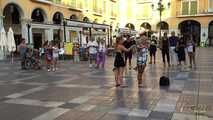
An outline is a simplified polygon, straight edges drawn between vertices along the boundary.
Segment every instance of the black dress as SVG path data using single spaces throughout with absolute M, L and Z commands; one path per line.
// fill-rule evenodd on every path
M 121 52 L 116 52 L 116 54 L 114 62 L 114 67 L 116 68 L 125 67 L 125 62 L 123 56 Z
M 184 61 L 186 60 L 185 53 L 185 49 L 186 43 L 183 39 L 182 37 L 179 42 L 178 52 L 178 56 L 179 62 Z

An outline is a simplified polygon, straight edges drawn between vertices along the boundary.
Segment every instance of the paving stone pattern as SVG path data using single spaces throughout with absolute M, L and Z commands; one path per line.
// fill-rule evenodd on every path
M 133 70 L 127 70 L 125 73 L 124 80 L 128 87 L 126 88 L 115 88 L 114 79 L 114 75 L 112 71 L 113 65 L 113 58 L 108 56 L 106 67 L 105 69 L 93 69 L 89 68 L 88 62 L 74 63 L 70 61 L 60 61 L 59 70 L 55 72 L 47 72 L 45 69 L 36 71 L 33 70 L 25 71 L 20 70 L 19 62 L 18 61 L 12 64 L 8 62 L 0 62 L 0 120 L 213 120 L 213 56 L 212 54 L 213 48 L 198 48 L 196 57 L 197 63 L 196 68 L 190 69 L 188 66 L 164 68 L 162 65 L 160 51 L 158 55 L 157 65 L 147 65 L 144 76 L 143 88 L 137 88 L 137 72 Z M 159 87 L 159 79 L 161 75 L 166 75 L 170 77 L 171 81 L 171 85 L 168 87 Z

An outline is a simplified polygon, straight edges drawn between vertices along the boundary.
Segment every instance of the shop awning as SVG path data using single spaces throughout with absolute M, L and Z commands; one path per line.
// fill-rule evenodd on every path
M 67 20 L 67 26 L 72 26 L 85 28 L 89 28 L 102 29 L 108 29 L 111 27 L 109 25 L 101 24 L 94 23 L 90 23 L 86 22 L 78 21 Z

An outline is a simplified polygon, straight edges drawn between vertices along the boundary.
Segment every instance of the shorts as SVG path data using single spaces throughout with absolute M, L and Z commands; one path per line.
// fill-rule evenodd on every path
M 90 60 L 96 60 L 97 54 L 90 54 L 89 57 Z
M 151 48 L 150 46 L 150 56 L 155 56 L 156 54 L 157 48 L 152 46 Z
M 132 52 L 130 51 L 131 52 L 126 52 L 125 55 L 125 60 L 129 59 L 130 61 L 132 58 Z
M 142 65 L 137 65 L 138 74 L 139 73 L 143 73 L 145 69 L 146 65 L 146 64 Z

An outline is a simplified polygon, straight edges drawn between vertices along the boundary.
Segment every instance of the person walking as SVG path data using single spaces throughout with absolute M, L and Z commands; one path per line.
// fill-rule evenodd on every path
M 105 41 L 103 40 L 101 40 L 99 44 L 97 56 L 97 68 L 99 68 L 101 64 L 102 69 L 103 68 L 105 67 L 106 56 L 106 53 L 107 49 L 106 48 Z
M 129 64 L 129 70 L 133 69 L 132 68 L 132 58 L 133 52 L 131 49 L 129 52 L 125 52 L 125 63 L 127 66 L 127 60 Z M 131 46 L 136 44 L 134 40 L 132 40 L 134 39 L 129 36 L 131 35 L 127 35 L 126 39 L 123 44 L 126 49 L 129 49 Z
M 18 46 L 18 50 L 20 54 L 21 60 L 21 69 L 24 70 L 26 69 L 25 64 L 26 57 L 27 47 L 25 40 L 25 39 L 22 38 L 21 42 Z
M 177 47 L 178 57 L 179 65 L 183 65 L 182 64 L 183 61 L 185 65 L 186 63 L 186 57 L 185 53 L 186 43 L 185 37 L 181 36 L 179 39 L 178 44 L 177 42 Z
M 172 66 L 177 65 L 177 55 L 176 50 L 178 39 L 178 38 L 179 37 L 175 36 L 175 32 L 173 32 L 175 31 L 171 32 L 171 37 L 169 37 L 169 50 L 170 54 L 169 52 L 170 56 L 170 62 Z
M 170 67 L 170 63 L 169 48 L 169 41 L 166 31 L 163 36 L 160 41 L 161 41 L 160 44 L 162 52 L 162 55 L 164 66 L 166 66 L 166 59 L 167 57 L 167 62 L 169 67 Z
M 89 59 L 90 63 L 89 66 L 91 69 L 94 65 L 93 64 L 93 61 L 96 65 L 96 60 L 97 54 L 98 44 L 93 37 L 89 42 L 88 41 L 87 47 L 89 50 Z
M 152 36 L 150 43 L 150 48 L 149 46 L 150 54 L 150 64 L 154 64 L 153 63 L 155 64 L 156 62 L 156 58 L 157 46 L 157 41 L 155 36 Z
M 123 81 L 123 77 L 124 71 L 126 64 L 125 66 L 125 61 L 123 57 L 123 52 L 128 52 L 133 48 L 132 46 L 129 48 L 127 50 L 123 44 L 123 37 L 118 37 L 116 38 L 115 51 L 116 55 L 115 56 L 114 65 L 114 69 L 113 69 L 115 76 L 116 87 L 126 87 L 128 86 L 124 85 Z
M 59 51 L 60 51 L 58 47 L 58 45 L 55 41 L 52 48 L 52 50 L 53 54 L 52 52 L 53 62 L 53 71 L 55 71 L 59 68 L 57 68 L 57 64 L 59 59 Z

